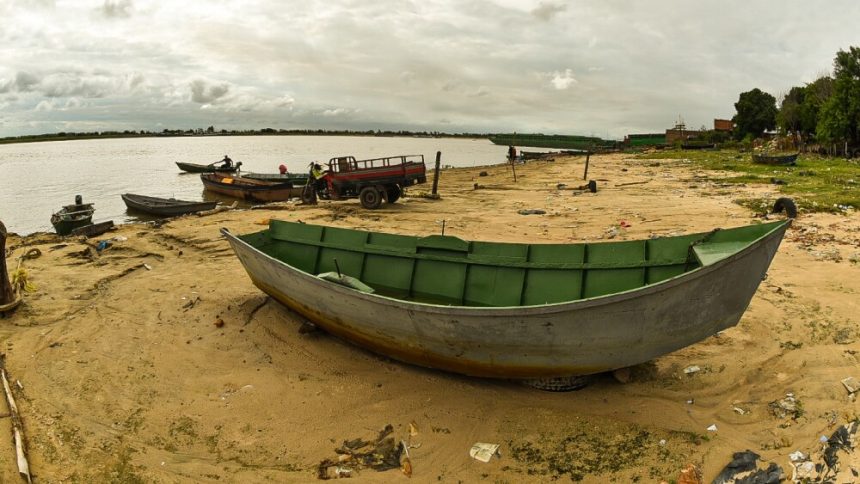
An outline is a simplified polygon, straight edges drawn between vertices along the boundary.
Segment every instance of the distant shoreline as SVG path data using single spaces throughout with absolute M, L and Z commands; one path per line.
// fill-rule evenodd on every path
M 0 144 L 26 143 L 54 141 L 131 138 L 160 137 L 198 137 L 221 136 L 343 136 L 443 138 L 489 139 L 490 134 L 468 133 L 455 134 L 445 133 L 410 132 L 404 131 L 397 132 L 387 131 L 336 131 L 314 130 L 276 130 L 268 128 L 261 130 L 234 131 L 182 130 L 166 130 L 162 132 L 133 131 L 113 132 L 97 132 L 81 133 L 65 132 L 34 135 L 26 135 L 0 138 Z

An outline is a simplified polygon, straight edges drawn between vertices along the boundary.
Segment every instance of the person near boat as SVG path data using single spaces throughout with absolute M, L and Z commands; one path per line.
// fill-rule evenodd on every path
M 288 171 L 286 165 L 282 164 L 280 164 L 279 167 L 279 173 L 282 175 L 286 175 Z
M 232 168 L 233 164 L 233 160 L 227 155 L 225 155 L 223 159 L 220 161 L 222 164 L 222 168 Z
M 511 163 L 515 161 L 517 156 L 517 152 L 515 147 L 511 145 L 508 149 L 508 159 Z

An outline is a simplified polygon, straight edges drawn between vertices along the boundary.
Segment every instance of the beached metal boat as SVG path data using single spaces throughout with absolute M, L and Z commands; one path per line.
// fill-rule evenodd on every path
M 752 161 L 759 164 L 780 165 L 795 165 L 799 153 L 794 153 L 792 154 L 783 154 L 779 155 L 775 154 L 752 154 Z
M 62 235 L 69 235 L 73 229 L 91 224 L 93 215 L 95 210 L 93 204 L 83 204 L 79 194 L 76 198 L 76 204 L 64 206 L 57 212 L 51 215 L 51 222 L 57 234 Z
M 278 183 L 249 179 L 239 176 L 228 176 L 218 173 L 200 175 L 205 189 L 217 193 L 253 202 L 264 202 L 284 201 L 301 196 L 304 186 L 294 186 L 292 182 Z
M 288 173 L 284 174 L 276 173 L 272 174 L 262 173 L 242 172 L 241 175 L 244 178 L 270 182 L 291 183 L 296 186 L 303 186 L 307 184 L 309 177 L 307 173 L 302 174 L 294 173 Z
M 132 194 L 122 194 L 121 196 L 128 209 L 138 211 L 152 215 L 165 217 L 176 216 L 208 210 L 214 209 L 218 201 L 208 201 L 200 202 L 180 200 L 169 198 L 163 198 Z
M 471 242 L 448 236 L 413 237 L 271 220 L 268 230 L 240 236 L 221 229 L 256 286 L 329 332 L 374 351 L 405 362 L 476 376 L 528 379 L 586 375 L 638 364 L 695 343 L 738 323 L 767 270 L 790 220 L 689 235 L 634 241 L 569 244 L 531 244 Z M 362 284 L 369 286 L 374 292 L 352 289 Z
M 78 236 L 84 236 L 89 238 L 101 235 L 111 230 L 114 230 L 115 226 L 113 220 L 106 221 L 93 223 L 72 229 L 69 235 Z
M 233 173 L 239 168 L 240 164 L 238 163 L 235 165 L 229 167 L 221 165 L 212 164 L 206 165 L 191 163 L 176 162 L 176 165 L 182 170 L 189 173 L 212 173 L 216 172 Z

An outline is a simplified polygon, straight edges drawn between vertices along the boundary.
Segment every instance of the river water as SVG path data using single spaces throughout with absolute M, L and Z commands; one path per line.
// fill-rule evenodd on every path
M 73 203 L 76 194 L 82 194 L 85 203 L 95 203 L 94 222 L 109 220 L 119 223 L 140 219 L 127 212 L 119 194 L 128 193 L 192 200 L 213 199 L 208 193 L 204 194 L 199 175 L 182 173 L 174 162 L 213 163 L 227 154 L 235 161 L 242 161 L 242 171 L 276 173 L 279 164 L 285 164 L 291 172 L 306 173 L 308 163 L 316 160 L 324 162 L 335 156 L 351 155 L 359 159 L 399 155 L 423 155 L 429 172 L 434 165 L 436 151 L 442 151 L 442 165 L 462 167 L 495 164 L 505 161 L 507 147 L 495 145 L 485 139 L 318 136 L 212 136 L 207 137 L 141 138 L 63 141 L 0 145 L 0 219 L 9 231 L 24 235 L 38 231 L 53 231 L 50 221 L 51 214 L 64 205 Z

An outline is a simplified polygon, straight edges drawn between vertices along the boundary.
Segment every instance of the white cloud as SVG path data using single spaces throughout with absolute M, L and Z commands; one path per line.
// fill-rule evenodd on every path
M 554 88 L 558 90 L 563 90 L 567 89 L 572 85 L 578 82 L 573 76 L 573 71 L 569 68 L 562 72 L 555 71 L 557 72 L 552 73 L 550 81 Z

